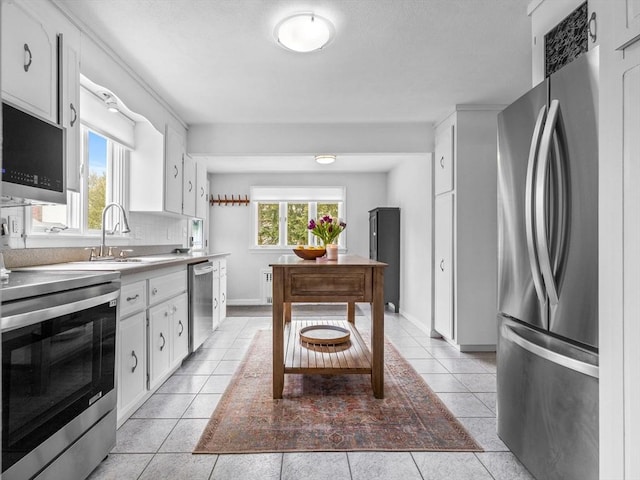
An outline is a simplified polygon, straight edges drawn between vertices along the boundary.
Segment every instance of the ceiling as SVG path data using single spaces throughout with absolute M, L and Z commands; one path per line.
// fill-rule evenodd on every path
M 106 44 L 158 94 L 162 97 L 186 124 L 247 123 L 354 123 L 439 122 L 458 104 L 508 104 L 527 90 L 531 82 L 530 20 L 526 11 L 528 0 L 92 0 L 55 0 L 59 5 Z M 302 11 L 312 11 L 333 21 L 336 32 L 334 40 L 321 51 L 308 54 L 293 53 L 278 46 L 273 37 L 274 26 L 285 16 Z

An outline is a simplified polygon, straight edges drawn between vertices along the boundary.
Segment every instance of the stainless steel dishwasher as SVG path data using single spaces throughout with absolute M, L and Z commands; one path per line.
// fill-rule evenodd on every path
M 189 351 L 193 352 L 198 349 L 211 333 L 213 329 L 213 278 L 216 273 L 213 261 L 205 261 L 205 262 L 189 265 L 189 325 L 190 329 L 189 346 Z

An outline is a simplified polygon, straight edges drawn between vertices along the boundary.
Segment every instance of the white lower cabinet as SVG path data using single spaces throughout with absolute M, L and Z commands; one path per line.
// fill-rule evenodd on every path
M 120 321 L 119 328 L 119 358 L 118 381 L 118 410 L 124 412 L 136 407 L 138 402 L 146 395 L 147 389 L 146 375 L 147 371 L 146 336 L 146 316 L 144 312 L 140 312 Z
M 171 327 L 170 316 L 170 307 L 168 302 L 149 309 L 149 386 L 151 390 L 160 385 L 159 384 L 169 370 L 171 365 L 170 338 Z
M 171 366 L 179 366 L 184 358 L 188 355 L 189 351 L 188 297 L 185 292 L 171 301 L 170 325 L 171 329 Z
M 189 339 L 187 274 L 186 266 L 155 270 L 148 272 L 123 276 L 120 305 L 120 317 L 118 339 L 118 427 L 122 424 L 174 372 L 188 355 Z

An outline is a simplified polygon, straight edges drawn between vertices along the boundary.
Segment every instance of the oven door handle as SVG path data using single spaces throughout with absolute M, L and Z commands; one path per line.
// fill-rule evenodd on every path
M 109 287 L 105 293 L 94 296 L 89 293 L 83 298 L 73 301 L 61 304 L 56 299 L 60 299 L 60 295 L 45 296 L 30 300 L 34 308 L 11 315 L 2 316 L 2 331 L 8 331 L 36 324 L 48 320 L 77 312 L 113 301 L 117 301 L 120 294 L 119 288 Z M 93 290 L 89 288 L 86 290 Z

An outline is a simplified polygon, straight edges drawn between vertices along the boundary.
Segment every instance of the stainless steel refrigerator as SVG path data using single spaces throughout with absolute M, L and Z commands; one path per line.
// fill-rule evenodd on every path
M 499 436 L 537 479 L 598 479 L 598 132 L 597 128 L 598 82 L 598 48 L 572 61 L 501 112 L 498 118 L 498 238 L 499 244 L 497 382 L 497 426 Z

